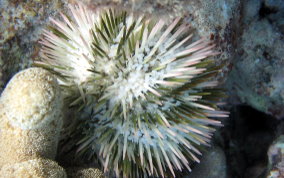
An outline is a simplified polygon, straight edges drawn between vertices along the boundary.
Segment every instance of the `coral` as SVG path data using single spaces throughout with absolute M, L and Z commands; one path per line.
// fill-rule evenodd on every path
M 115 170 L 116 176 L 122 175 L 126 177 L 159 176 L 175 175 L 175 170 L 190 169 L 191 161 L 199 162 L 197 155 L 201 154 L 198 147 L 208 144 L 214 130 L 211 126 L 220 126 L 222 122 L 212 119 L 212 117 L 227 117 L 227 113 L 218 109 L 218 102 L 224 95 L 221 89 L 216 88 L 218 82 L 213 79 L 219 72 L 222 66 L 216 66 L 211 58 L 218 53 L 213 50 L 214 46 L 203 38 L 193 42 L 188 25 L 182 23 L 181 19 L 176 19 L 167 26 L 163 20 L 155 21 L 142 16 L 137 17 L 124 11 L 119 12 L 112 9 L 92 11 L 82 5 L 70 6 L 72 18 L 61 14 L 63 21 L 51 20 L 56 26 L 45 32 L 42 40 L 41 61 L 36 62 L 37 65 L 47 69 L 55 74 L 64 91 L 65 95 L 71 106 L 87 109 L 91 109 L 90 116 L 81 123 L 72 133 L 77 141 L 79 155 L 98 156 L 102 163 L 105 171 Z
M 6 177 L 13 178 L 67 178 L 66 171 L 55 162 L 51 160 L 47 159 L 37 158 L 38 159 L 34 159 L 22 162 L 11 164 L 7 164 L 3 166 L 0 170 L 0 177 L 3 178 L 8 178 Z
M 96 168 L 70 168 L 66 170 L 67 172 L 68 177 L 73 178 L 102 178 L 104 177 L 102 171 Z
M 62 125 L 62 101 L 59 87 L 53 76 L 48 72 L 39 68 L 31 68 L 18 73 L 18 74 L 13 77 L 6 87 L 1 96 L 0 103 L 1 111 L 0 116 L 1 120 L 0 125 L 1 129 L 0 142 L 0 147 L 3 148 L 0 153 L 0 165 L 11 163 L 16 163 L 38 157 L 40 156 L 45 158 L 54 159 L 57 151 L 57 144 L 59 140 L 59 135 Z
M 9 121 L 12 126 L 18 127 L 25 130 L 28 129 L 35 129 L 39 128 L 44 127 L 59 117 L 61 111 L 62 105 L 60 97 L 60 89 L 52 75 L 46 71 L 39 68 L 30 68 L 30 69 L 22 71 L 15 75 L 9 82 L 1 96 L 1 100 L 0 100 L 3 105 L 3 110 L 5 116 Z

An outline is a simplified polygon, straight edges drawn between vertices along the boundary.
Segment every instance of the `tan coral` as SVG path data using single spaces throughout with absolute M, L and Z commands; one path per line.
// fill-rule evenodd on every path
M 35 159 L 22 162 L 13 164 L 8 164 L 3 166 L 0 171 L 0 178 L 66 178 L 67 176 L 65 170 L 61 167 L 55 162 L 51 160 L 47 159 L 37 158 L 39 159 Z
M 1 97 L 1 101 L 4 105 L 5 115 L 12 125 L 24 129 L 33 129 L 42 127 L 46 125 L 53 120 L 58 117 L 60 105 L 61 100 L 57 99 L 60 97 L 60 91 L 56 82 L 52 75 L 46 71 L 38 68 L 31 68 L 18 73 L 14 76 L 8 84 L 3 93 Z
M 76 168 L 71 168 L 67 169 L 67 171 L 68 177 L 73 178 L 104 178 L 103 173 L 102 171 L 96 168 L 84 168 L 74 167 Z
M 0 136 L 0 166 L 9 163 L 15 163 L 24 161 L 39 157 L 55 159 L 60 130 L 62 126 L 62 116 L 61 112 L 62 108 L 62 101 L 59 87 L 56 81 L 50 73 L 40 68 L 31 68 L 20 72 L 13 77 L 3 92 L 0 101 L 0 127 L 1 131 Z

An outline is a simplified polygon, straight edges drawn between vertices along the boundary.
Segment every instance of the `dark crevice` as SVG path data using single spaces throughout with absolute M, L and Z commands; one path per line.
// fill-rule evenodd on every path
M 224 143 L 223 146 L 226 154 L 229 176 L 231 178 L 239 178 L 254 177 L 250 173 L 251 169 L 261 164 L 263 165 L 267 165 L 267 151 L 272 142 L 276 137 L 277 126 L 280 122 L 280 121 L 264 113 L 258 111 L 248 106 L 241 105 L 234 107 L 231 111 L 230 118 L 226 121 L 225 126 L 221 131 L 224 139 Z M 258 174 L 265 174 L 265 172 L 261 172 Z
M 277 9 L 267 7 L 266 5 L 265 7 L 264 1 L 261 5 L 261 7 L 259 11 L 259 15 L 260 19 L 266 18 L 268 16 L 272 14 L 277 13 Z

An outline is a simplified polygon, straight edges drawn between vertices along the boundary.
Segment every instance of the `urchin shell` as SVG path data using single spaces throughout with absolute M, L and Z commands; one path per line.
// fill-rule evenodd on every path
M 67 17 L 61 13 L 63 21 L 51 20 L 56 25 L 49 31 L 45 31 L 42 41 L 43 46 L 41 52 L 42 62 L 37 62 L 38 65 L 48 69 L 56 74 L 70 102 L 70 106 L 76 106 L 80 108 L 91 108 L 92 111 L 89 118 L 85 119 L 78 127 L 84 129 L 74 129 L 73 135 L 78 141 L 78 152 L 92 156 L 96 155 L 101 161 L 105 171 L 115 171 L 116 176 L 131 177 L 175 175 L 176 170 L 190 169 L 190 164 L 194 161 L 199 162 L 197 155 L 201 154 L 198 148 L 201 145 L 208 145 L 214 129 L 210 126 L 221 126 L 220 122 L 211 117 L 227 117 L 227 113 L 219 110 L 217 105 L 219 100 L 224 96 L 223 91 L 215 87 L 219 84 L 213 78 L 220 72 L 221 66 L 216 66 L 213 60 L 208 59 L 217 54 L 214 50 L 214 45 L 202 38 L 192 43 L 192 35 L 187 32 L 191 29 L 178 18 L 168 25 L 162 20 L 157 21 L 140 16 L 135 16 L 124 11 L 118 11 L 110 9 L 93 12 L 82 5 L 70 6 L 72 17 Z

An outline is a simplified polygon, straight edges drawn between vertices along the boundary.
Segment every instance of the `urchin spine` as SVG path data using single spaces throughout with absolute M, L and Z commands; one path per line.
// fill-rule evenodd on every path
M 202 39 L 191 43 L 192 35 L 188 34 L 188 25 L 183 24 L 181 19 L 177 19 L 167 26 L 163 20 L 156 21 L 142 17 L 137 17 L 124 11 L 120 12 L 111 9 L 94 12 L 89 10 L 84 5 L 70 6 L 73 19 L 61 14 L 63 21 L 51 20 L 55 25 L 51 31 L 46 31 L 42 40 L 43 47 L 41 52 L 42 62 L 36 62 L 41 66 L 48 69 L 56 74 L 65 92 L 66 97 L 70 99 L 70 105 L 85 108 L 91 106 L 92 110 L 90 117 L 84 121 L 85 125 L 82 131 L 75 130 L 73 134 L 78 140 L 79 146 L 78 151 L 84 154 L 95 154 L 100 157 L 105 171 L 113 169 L 117 176 L 122 175 L 126 177 L 137 177 L 141 174 L 147 176 L 151 175 L 165 177 L 169 172 L 175 177 L 175 170 L 190 169 L 191 161 L 199 162 L 197 155 L 201 154 L 198 148 L 201 145 L 208 145 L 214 129 L 210 126 L 220 126 L 221 122 L 210 118 L 215 117 L 227 117 L 227 113 L 219 110 L 217 105 L 220 98 L 224 97 L 222 90 L 215 88 L 218 83 L 212 78 L 220 72 L 222 66 L 217 66 L 209 58 L 217 54 L 214 50 L 214 45 Z

